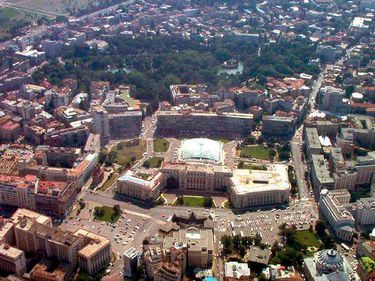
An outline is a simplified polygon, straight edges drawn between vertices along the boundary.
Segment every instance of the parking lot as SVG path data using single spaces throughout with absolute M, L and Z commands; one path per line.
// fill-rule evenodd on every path
M 67 230 L 74 231 L 79 228 L 85 229 L 108 238 L 111 240 L 112 250 L 116 257 L 116 259 L 110 268 L 111 271 L 118 273 L 122 272 L 123 263 L 122 258 L 123 252 L 132 247 L 141 250 L 142 242 L 146 236 L 150 235 L 150 233 L 157 233 L 160 225 L 152 219 L 136 215 L 133 214 L 125 210 L 118 221 L 116 223 L 112 223 L 94 220 L 92 214 L 94 207 L 94 203 L 90 203 L 87 208 L 82 211 L 78 217 L 74 218 L 68 218 L 63 221 L 60 228 Z
M 216 216 L 216 225 L 215 229 L 217 236 L 221 237 L 222 235 L 227 234 L 247 236 L 254 236 L 257 232 L 262 236 L 262 242 L 271 245 L 278 239 L 279 226 L 285 223 L 289 226 L 296 226 L 299 230 L 309 229 L 310 225 L 316 220 L 318 216 L 313 203 L 309 201 L 304 202 L 300 201 L 299 203 L 286 208 L 287 209 L 276 209 L 264 211 L 260 210 L 242 215 L 238 215 L 234 218 L 227 217 L 221 218 Z

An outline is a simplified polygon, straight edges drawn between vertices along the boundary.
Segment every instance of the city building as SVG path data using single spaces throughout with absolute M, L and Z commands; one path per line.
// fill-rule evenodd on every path
M 305 276 L 307 281 L 327 281 L 331 280 L 348 281 L 359 281 L 360 279 L 358 275 L 350 266 L 346 259 L 342 256 L 336 251 L 332 249 L 325 249 L 327 250 L 322 250 L 314 254 L 314 257 L 308 257 L 304 259 L 304 270 Z
M 91 113 L 93 121 L 92 122 L 92 133 L 100 135 L 101 140 L 104 144 L 108 142 L 109 140 L 110 134 L 109 123 L 109 119 L 107 111 L 101 106 L 95 106 L 91 107 Z
M 59 216 L 65 216 L 70 210 L 75 200 L 77 193 L 77 186 L 73 183 L 69 183 L 57 181 L 41 180 L 33 175 L 27 175 L 24 177 L 0 175 L 0 204 L 15 206 L 22 208 L 26 208 L 39 211 L 50 215 Z
M 112 255 L 111 244 L 110 240 L 106 237 L 87 231 L 83 229 L 79 229 L 73 234 L 77 237 L 83 238 L 83 246 L 78 252 L 79 265 L 80 269 L 86 271 L 90 275 L 94 275 L 101 270 L 109 265 L 111 261 Z
M 194 268 L 194 267 L 198 267 L 202 269 L 207 268 L 212 265 L 214 241 L 213 243 L 213 233 L 211 229 L 199 229 L 194 227 L 190 227 L 186 229 L 180 229 L 179 231 L 173 232 L 172 236 L 167 236 L 164 238 L 163 247 L 168 250 L 174 246 L 181 246 L 187 248 L 187 266 Z
M 123 255 L 124 267 L 124 276 L 131 278 L 137 266 L 138 262 L 139 252 L 133 247 L 131 247 L 125 251 Z
M 246 136 L 253 130 L 253 118 L 252 114 L 225 112 L 220 114 L 208 112 L 193 112 L 189 111 L 185 112 L 179 111 L 159 111 L 156 113 L 157 119 L 157 129 L 156 133 L 159 135 L 172 136 L 222 136 L 220 137 L 229 136 Z
M 174 105 L 185 104 L 193 105 L 199 102 L 210 102 L 210 94 L 207 93 L 207 85 L 202 84 L 194 85 L 189 85 L 184 84 L 180 85 L 171 85 L 170 88 L 172 98 L 173 102 Z
M 306 149 L 306 153 L 309 159 L 311 159 L 311 155 L 314 154 L 321 154 L 322 151 L 321 146 L 319 139 L 318 130 L 315 128 L 311 128 L 307 127 L 306 129 L 305 127 L 305 139 Z
M 325 189 L 321 191 L 319 203 L 319 209 L 320 211 L 334 231 L 337 236 L 341 239 L 347 241 L 351 241 L 355 227 L 355 220 L 353 216 L 348 209 L 350 200 L 350 193 L 345 189 L 329 191 Z
M 351 212 L 352 212 L 355 219 L 357 225 L 358 224 L 363 226 L 370 225 L 375 225 L 375 199 L 372 197 L 368 197 L 366 198 L 361 198 L 354 203 L 352 204 L 352 208 Z
M 5 273 L 14 274 L 18 276 L 22 276 L 26 271 L 26 261 L 24 252 L 21 250 L 13 247 L 6 243 L 2 243 L 1 245 L 0 243 L 0 272 Z
M 244 208 L 265 205 L 282 204 L 287 203 L 289 199 L 290 187 L 287 168 L 285 165 L 278 164 L 274 164 L 265 171 L 259 170 L 239 169 L 234 171 L 231 180 L 232 181 L 230 198 L 231 202 L 235 208 Z
M 272 116 L 267 115 L 262 117 L 262 134 L 272 136 L 288 136 L 292 134 L 294 130 L 295 125 L 295 121 L 294 118 L 290 117 Z
M 321 191 L 321 190 L 326 189 L 330 190 L 334 188 L 334 180 L 331 176 L 328 169 L 328 164 L 327 162 L 321 154 L 312 154 L 311 157 L 312 161 L 311 170 L 311 178 L 313 187 L 315 194 L 319 195 Z
M 226 262 L 224 266 L 224 271 L 225 269 L 224 276 L 224 280 L 227 281 L 237 281 L 235 280 L 244 281 L 248 281 L 252 280 L 250 276 L 250 268 L 249 268 L 247 263 L 242 263 L 231 261 L 233 262 Z
M 143 245 L 143 250 L 142 259 L 144 263 L 145 271 L 146 275 L 149 279 L 153 279 L 155 275 L 155 274 L 162 265 L 162 252 L 161 245 L 157 244 L 158 245 L 146 245 L 148 246 Z
M 154 175 L 149 179 L 143 179 L 130 170 L 118 178 L 117 183 L 117 193 L 149 202 L 152 202 L 158 198 L 162 187 L 162 179 L 163 175 L 159 172 Z

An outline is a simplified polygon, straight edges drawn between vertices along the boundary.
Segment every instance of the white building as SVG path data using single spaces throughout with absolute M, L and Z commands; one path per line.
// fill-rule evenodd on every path
M 235 208 L 244 208 L 254 206 L 277 204 L 282 204 L 288 202 L 290 190 L 290 183 L 289 183 L 287 167 L 284 165 L 277 164 L 270 166 L 267 171 L 260 170 L 238 169 L 233 172 L 231 192 L 231 202 Z
M 227 279 L 231 280 L 236 279 L 240 280 L 245 279 L 250 277 L 250 268 L 249 268 L 247 263 L 231 262 L 226 262 L 225 265 L 225 277 L 226 281 Z
M 375 223 L 375 198 L 371 197 L 367 197 L 369 198 L 362 198 L 355 202 L 352 206 L 353 214 L 355 218 L 357 224 L 364 225 L 374 225 Z
M 155 200 L 159 196 L 161 188 L 162 173 L 159 172 L 153 176 L 149 179 L 143 179 L 137 176 L 134 172 L 129 170 L 124 174 L 118 178 L 117 183 L 117 193 L 118 193 L 145 201 L 151 201 Z
M 320 194 L 319 207 L 321 212 L 335 232 L 335 233 L 341 240 L 351 241 L 352 239 L 353 232 L 355 228 L 355 222 L 354 218 L 351 213 L 347 210 L 350 200 L 350 194 L 346 189 L 334 190 L 328 191 L 327 189 L 323 189 Z

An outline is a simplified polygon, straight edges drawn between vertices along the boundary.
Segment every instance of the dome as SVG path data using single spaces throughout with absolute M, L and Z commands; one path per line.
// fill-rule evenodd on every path
M 206 138 L 195 138 L 193 139 L 183 140 L 181 145 L 180 154 L 180 160 L 187 161 L 201 160 L 205 160 L 219 162 L 222 160 L 222 143 L 218 141 L 211 140 Z
M 344 262 L 342 256 L 336 251 L 332 249 L 327 249 L 329 250 L 322 250 L 315 254 L 316 263 L 318 270 L 322 271 L 324 273 L 330 273 L 336 271 L 343 271 L 344 269 Z

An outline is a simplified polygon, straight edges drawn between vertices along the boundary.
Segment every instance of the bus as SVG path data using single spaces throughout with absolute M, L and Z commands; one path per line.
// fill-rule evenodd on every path
M 350 249 L 345 243 L 341 243 L 342 248 L 346 251 L 348 252 Z

